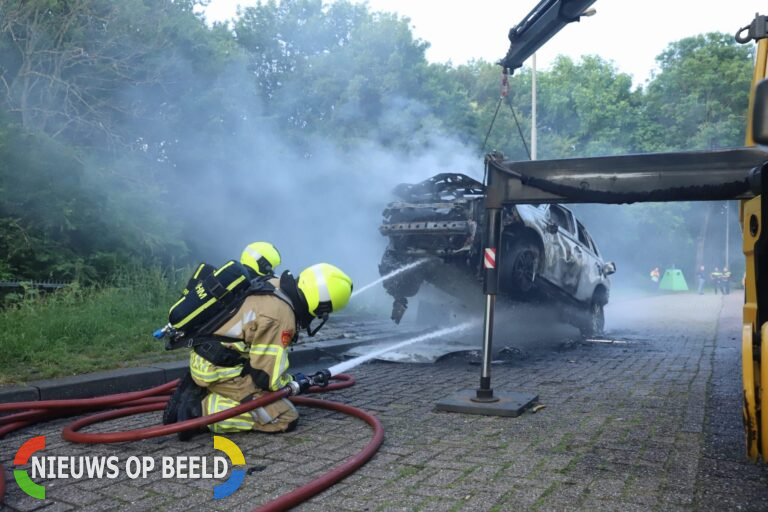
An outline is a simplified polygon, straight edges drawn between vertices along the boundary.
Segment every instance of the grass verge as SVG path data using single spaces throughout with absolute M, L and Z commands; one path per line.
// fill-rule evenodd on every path
M 85 288 L 74 285 L 53 293 L 26 297 L 23 301 L 0 312 L 0 384 L 22 383 L 31 380 L 80 374 L 98 370 L 137 366 L 164 361 L 182 359 L 186 356 L 185 351 L 165 352 L 163 343 L 153 338 L 152 332 L 167 322 L 168 309 L 177 299 L 182 286 L 180 279 L 186 277 L 187 268 L 172 275 L 156 268 L 123 271 L 108 284 Z

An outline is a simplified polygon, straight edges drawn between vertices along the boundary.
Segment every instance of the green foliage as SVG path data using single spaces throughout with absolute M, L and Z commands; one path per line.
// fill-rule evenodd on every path
M 711 33 L 683 39 L 672 44 L 657 58 L 661 71 L 649 84 L 643 108 L 645 124 L 643 130 L 641 144 L 644 149 L 652 151 L 703 149 L 743 145 L 749 87 L 752 76 L 752 47 L 737 44 L 731 35 L 719 33 Z
M 0 278 L 64 279 L 101 284 L 122 267 L 185 264 L 194 252 L 206 206 L 206 192 L 230 177 L 235 155 L 250 150 L 263 134 L 287 142 L 295 155 L 307 155 L 320 144 L 334 148 L 382 147 L 398 154 L 428 152 L 439 138 L 462 143 L 478 154 L 496 149 L 513 159 L 528 159 L 510 108 L 514 108 L 525 140 L 531 127 L 531 71 L 523 68 L 510 78 L 510 95 L 501 106 L 486 146 L 482 147 L 499 100 L 500 68 L 483 60 L 459 66 L 426 62 L 428 43 L 414 38 L 408 19 L 343 0 L 272 0 L 244 9 L 231 28 L 225 25 L 208 26 L 194 10 L 203 0 L 30 0 L 4 2 L 0 17 Z M 633 89 L 630 77 L 597 55 L 576 61 L 563 57 L 538 74 L 538 152 L 541 159 L 730 146 L 742 143 L 753 54 L 749 46 L 736 45 L 729 34 L 705 34 L 674 42 L 658 57 L 660 72 L 643 88 Z M 703 220 L 713 213 L 700 204 L 617 207 L 582 211 L 587 225 L 603 246 L 644 247 L 626 257 L 636 267 L 676 264 L 683 267 L 700 258 Z M 99 315 L 96 298 L 106 305 L 119 296 L 107 286 L 47 296 L 6 312 L 15 332 L 25 315 L 44 307 L 69 307 L 86 335 L 114 337 L 84 316 Z M 45 334 L 55 339 L 55 326 L 74 336 L 78 330 L 61 317 Z M 283 169 L 247 176 L 254 182 L 283 177 Z M 190 216 L 190 203 L 204 212 Z M 721 225 L 718 213 L 710 229 Z
M 499 67 L 484 61 L 475 61 L 465 65 L 460 66 L 451 72 L 451 78 L 461 89 L 471 110 L 472 120 L 469 125 L 472 129 L 468 138 L 480 151 L 500 151 L 510 158 L 524 160 L 528 158 L 525 148 L 519 136 L 509 105 L 512 105 L 515 109 L 527 142 L 530 126 L 529 118 L 521 115 L 521 107 L 530 112 L 530 79 L 525 83 L 526 71 L 513 76 L 510 81 L 511 94 L 505 105 L 501 105 L 495 121 L 493 120 L 500 94 L 501 74 Z M 485 148 L 481 146 L 487 134 L 489 138 Z M 492 130 L 487 133 L 493 122 Z
M 539 158 L 562 158 L 626 153 L 634 148 L 638 114 L 643 99 L 640 91 L 632 91 L 630 76 L 618 72 L 613 64 L 595 56 L 586 56 L 578 64 L 566 57 L 558 57 L 551 70 L 537 72 L 537 131 L 539 143 Z M 510 78 L 510 94 L 496 118 L 487 149 L 495 149 L 515 159 L 528 159 L 509 105 L 515 109 L 525 140 L 529 143 L 531 119 L 531 70 L 527 68 L 519 71 Z M 481 61 L 457 68 L 455 72 L 477 117 L 475 140 L 482 141 L 492 120 L 500 90 L 500 72 L 498 66 Z
M 97 212 L 104 207 L 98 196 L 87 198 L 88 188 L 84 184 L 84 168 L 72 151 L 43 135 L 31 135 L 21 132 L 6 124 L 0 135 L 0 180 L 3 184 L 4 201 L 0 205 L 0 247 L 7 256 L 4 263 L 8 271 L 30 278 L 52 277 L 75 278 L 96 247 L 98 238 L 88 236 L 83 230 L 105 230 Z M 53 182 L 57 183 L 54 188 L 49 185 Z
M 553 145 L 563 149 L 563 153 L 546 155 L 546 157 L 562 157 L 591 156 L 626 153 L 631 150 L 637 110 L 640 100 L 639 93 L 631 91 L 631 79 L 628 75 L 618 72 L 613 65 L 596 56 L 586 56 L 577 64 L 565 57 L 558 58 L 551 72 L 543 76 L 540 82 L 541 120 L 542 132 L 547 135 L 541 144 L 546 148 L 548 139 L 554 138 L 568 140 L 567 144 Z
M 156 362 L 160 359 L 179 359 L 186 355 L 180 352 L 164 352 L 163 343 L 154 339 L 150 333 L 167 322 L 168 306 L 175 300 L 189 269 L 185 269 L 172 275 L 154 268 L 137 268 L 119 273 L 107 284 L 83 288 L 76 284 L 54 293 L 42 294 L 27 294 L 19 304 L 0 311 L 0 324 L 4 326 L 0 333 L 0 384 L 83 373 L 108 368 L 137 366 Z
M 86 161 L 69 146 L 64 145 L 41 133 L 33 134 L 25 133 L 17 125 L 5 123 L 0 132 L 0 179 L 4 201 L 0 202 L 0 251 L 6 255 L 0 267 L 1 274 L 29 279 L 51 278 L 89 282 L 104 278 L 116 269 L 132 262 L 163 260 L 159 255 L 184 254 L 184 247 L 178 236 L 178 227 L 173 227 L 156 204 L 161 194 L 157 184 L 141 181 L 141 169 L 126 167 L 138 164 L 128 156 L 123 160 L 100 165 L 94 161 Z M 121 169 L 125 174 L 117 174 L 114 169 Z
M 235 27 L 238 42 L 248 55 L 249 68 L 256 79 L 266 116 L 277 119 L 298 145 L 309 136 L 330 137 L 341 145 L 348 146 L 362 141 L 377 142 L 384 146 L 408 150 L 427 147 L 435 133 L 467 133 L 464 129 L 474 125 L 461 93 L 450 80 L 451 67 L 427 64 L 424 54 L 428 44 L 413 38 L 407 20 L 391 14 L 370 13 L 366 7 L 343 1 L 325 5 L 319 0 L 291 0 L 278 3 L 270 2 L 245 10 Z

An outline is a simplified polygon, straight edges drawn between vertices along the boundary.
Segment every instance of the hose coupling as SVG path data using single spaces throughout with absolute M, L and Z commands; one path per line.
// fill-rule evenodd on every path
M 288 383 L 287 387 L 290 388 L 290 395 L 293 396 L 299 395 L 301 392 L 301 387 L 299 383 L 293 380 Z

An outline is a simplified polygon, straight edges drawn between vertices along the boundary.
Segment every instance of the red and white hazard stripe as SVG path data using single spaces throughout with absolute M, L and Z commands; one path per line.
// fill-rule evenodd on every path
M 486 248 L 484 256 L 484 268 L 489 269 L 496 269 L 496 248 Z

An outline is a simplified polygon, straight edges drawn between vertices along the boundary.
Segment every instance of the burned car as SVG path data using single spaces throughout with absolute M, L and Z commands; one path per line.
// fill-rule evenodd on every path
M 392 319 L 399 323 L 407 308 L 409 298 L 415 295 L 423 283 L 427 282 L 455 297 L 467 297 L 467 291 L 478 295 L 482 290 L 483 227 L 485 223 L 484 185 L 467 175 L 455 173 L 441 173 L 420 183 L 399 185 L 393 193 L 401 200 L 388 204 L 383 213 L 384 219 L 379 231 L 390 239 L 378 269 L 382 277 L 407 267 L 384 282 L 385 289 L 394 298 Z M 601 333 L 604 325 L 604 308 L 609 298 L 610 283 L 608 276 L 615 271 L 615 265 L 604 261 L 596 245 L 586 229 L 570 210 L 558 204 L 505 206 L 502 212 L 502 233 L 498 259 L 500 297 L 516 301 L 538 301 L 557 305 L 563 319 L 579 328 L 583 335 L 589 336 Z

